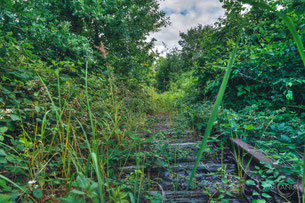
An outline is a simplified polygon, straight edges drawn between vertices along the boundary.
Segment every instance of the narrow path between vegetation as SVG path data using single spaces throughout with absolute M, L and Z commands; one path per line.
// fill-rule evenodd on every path
M 176 118 L 168 116 L 148 117 L 150 127 L 150 131 L 146 137 L 153 138 L 153 142 L 144 146 L 144 150 L 152 152 L 154 156 L 149 160 L 150 164 L 145 168 L 145 172 L 152 181 L 148 188 L 150 194 L 161 196 L 160 202 L 211 202 L 212 199 L 217 201 L 226 200 L 225 202 L 249 202 L 243 197 L 241 187 L 237 178 L 237 168 L 233 157 L 228 148 L 223 148 L 223 150 L 212 143 L 209 143 L 209 148 L 204 154 L 197 171 L 195 179 L 194 186 L 184 195 L 188 179 L 195 162 L 200 143 L 200 137 L 191 131 L 184 130 L 179 132 L 179 127 Z M 128 171 L 135 170 L 140 167 L 135 165 L 122 167 L 122 170 Z

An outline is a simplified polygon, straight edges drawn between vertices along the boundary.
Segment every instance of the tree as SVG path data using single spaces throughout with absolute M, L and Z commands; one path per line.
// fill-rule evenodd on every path
M 181 43 L 182 49 L 186 58 L 185 61 L 193 62 L 194 75 L 196 78 L 196 86 L 198 90 L 197 100 L 201 100 L 207 98 L 213 99 L 219 87 L 220 83 L 227 60 L 233 48 L 231 42 L 236 41 L 237 36 L 240 35 L 241 39 L 235 64 L 225 97 L 226 104 L 234 108 L 242 108 L 243 106 L 255 104 L 264 108 L 277 108 L 282 106 L 303 105 L 305 94 L 302 87 L 304 83 L 303 65 L 298 55 L 296 48 L 289 31 L 283 23 L 272 13 L 254 8 L 247 12 L 241 3 L 233 0 L 225 0 L 223 6 L 226 10 L 224 17 L 220 18 L 214 25 L 212 30 L 207 32 L 198 32 L 203 28 L 199 26 L 184 34 L 180 34 L 182 38 Z M 276 7 L 280 5 L 283 7 L 283 12 L 290 14 L 301 33 L 304 20 L 304 4 L 300 1 L 279 1 L 268 1 L 269 5 Z
M 195 27 L 190 29 L 185 33 L 180 33 L 181 40 L 179 40 L 179 44 L 182 48 L 182 52 L 181 54 L 183 59 L 186 61 L 184 69 L 189 69 L 192 67 L 195 57 L 197 56 L 204 51 L 205 51 L 207 45 L 205 44 L 204 43 L 206 38 L 210 38 L 210 36 L 213 32 L 214 30 L 213 26 L 208 25 L 204 26 L 200 24 L 199 25 Z
M 151 66 L 153 55 L 149 53 L 154 41 L 147 42 L 146 38 L 151 31 L 157 31 L 160 27 L 164 26 L 168 23 L 164 13 L 159 10 L 159 5 L 157 0 L 122 0 L 118 1 L 68 0 L 15 1 L 5 0 L 1 2 L 0 18 L 4 20 L 0 25 L 0 29 L 6 32 L 12 32 L 14 37 L 19 41 L 25 40 L 34 46 L 33 52 L 46 61 L 59 60 L 67 60 L 76 63 L 83 63 L 87 60 L 98 70 L 107 64 L 113 67 L 113 71 L 120 76 L 127 78 L 133 77 L 140 79 L 142 74 Z M 97 48 L 104 44 L 108 54 L 107 57 L 101 55 Z
M 156 87 L 161 91 L 165 91 L 169 89 L 171 80 L 173 82 L 174 82 L 182 71 L 183 71 L 184 63 L 183 59 L 181 58 L 181 54 L 176 48 L 166 55 L 166 58 L 160 57 L 157 61 L 155 67 L 157 71 L 156 76 Z

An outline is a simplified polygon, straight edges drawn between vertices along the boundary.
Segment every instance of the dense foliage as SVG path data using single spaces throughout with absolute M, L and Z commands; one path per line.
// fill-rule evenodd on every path
M 171 51 L 173 52 L 167 54 L 165 58 L 161 57 L 160 56 L 155 65 L 156 73 L 156 85 L 155 83 L 156 88 L 162 91 L 164 91 L 169 90 L 171 82 L 175 82 L 180 74 L 185 71 L 185 61 L 180 57 L 180 53 L 176 50 Z
M 146 38 L 151 31 L 155 31 L 168 23 L 163 13 L 158 10 L 158 2 L 153 0 L 141 1 L 113 1 L 109 2 L 99 1 L 54 1 L 50 0 L 40 1 L 14 1 L 6 0 L 1 2 L 0 18 L 1 66 L 1 86 L 4 91 L 1 92 L 1 106 L 7 108 L 18 108 L 24 110 L 23 105 L 30 103 L 33 98 L 33 92 L 28 92 L 29 89 L 33 90 L 34 81 L 38 80 L 37 74 L 43 74 L 43 77 L 54 75 L 47 80 L 51 88 L 57 85 L 56 73 L 65 83 L 70 83 L 72 79 L 76 79 L 79 83 L 84 84 L 80 78 L 84 76 L 85 62 L 89 62 L 89 71 L 93 74 L 101 74 L 104 78 L 115 73 L 115 78 L 129 86 L 137 87 L 139 83 L 146 81 L 153 61 L 153 53 L 148 52 L 152 46 L 153 41 L 147 43 Z M 71 97 L 76 96 L 71 93 Z M 16 110 L 15 115 L 19 115 Z
M 180 35 L 179 48 L 169 51 L 165 57 L 157 57 L 152 49 L 155 40 L 147 41 L 148 33 L 157 31 L 169 23 L 165 13 L 159 10 L 159 0 L 121 0 L 117 1 L 91 0 L 43 0 L 37 1 L 21 0 L 17 1 L 1 0 L 0 5 L 0 199 L 9 202 L 129 202 L 160 201 L 161 197 L 156 197 L 147 192 L 152 182 L 141 166 L 155 164 L 148 157 L 159 157 L 157 152 L 143 152 L 142 147 L 153 140 L 146 138 L 149 131 L 145 123 L 147 114 L 179 114 L 180 126 L 173 138 L 189 127 L 200 135 L 205 132 L 210 114 L 233 48 L 240 37 L 236 55 L 230 59 L 235 61 L 223 101 L 219 100 L 218 121 L 209 124 L 214 127 L 211 140 L 229 145 L 229 138 L 236 137 L 264 150 L 267 155 L 275 159 L 277 165 L 285 165 L 282 171 L 268 167 L 273 176 L 265 178 L 265 182 L 277 184 L 281 173 L 298 177 L 303 169 L 300 155 L 304 149 L 305 126 L 304 121 L 305 81 L 304 66 L 290 32 L 282 20 L 273 13 L 254 6 L 248 12 L 240 1 L 229 0 L 221 1 L 226 14 L 213 25 L 199 25 Z M 266 0 L 269 6 L 291 17 L 305 45 L 305 1 Z M 119 170 L 128 163 L 136 164 L 138 168 L 127 174 Z M 218 109 L 216 105 L 213 115 L 215 119 Z M 162 139 L 168 139 L 167 135 L 161 135 Z M 239 176 L 240 183 L 246 182 Z M 257 195 L 263 198 L 264 193 Z
M 211 139 L 225 140 L 230 147 L 230 138 L 238 138 L 260 149 L 269 157 L 274 158 L 274 165 L 263 168 L 257 167 L 256 174 L 263 177 L 262 186 L 264 192 L 269 191 L 271 187 L 286 179 L 295 184 L 296 179 L 304 178 L 303 154 L 304 146 L 304 81 L 304 62 L 301 57 L 297 45 L 291 31 L 283 19 L 269 10 L 279 10 L 281 15 L 289 16 L 296 28 L 296 36 L 300 37 L 301 43 L 305 44 L 305 6 L 304 1 L 281 1 L 273 0 L 261 2 L 260 6 L 268 3 L 268 9 L 264 9 L 259 6 L 253 6 L 247 11 L 241 1 L 222 1 L 225 12 L 225 16 L 221 18 L 212 26 L 199 25 L 190 29 L 185 33 L 180 33 L 181 38 L 180 42 L 181 50 L 175 53 L 176 57 L 185 62 L 181 72 L 194 74 L 192 78 L 188 76 L 187 80 L 192 80 L 192 87 L 185 93 L 181 103 L 180 110 L 187 124 L 202 134 L 206 133 L 208 125 L 214 126 Z M 237 53 L 222 105 L 218 114 L 218 119 L 215 123 L 211 123 L 211 111 L 222 81 L 234 46 L 238 38 L 240 38 Z M 175 82 L 168 82 L 167 86 L 171 87 L 180 76 L 175 75 L 165 80 Z M 268 195 L 256 194 L 258 199 L 264 202 L 268 199 Z M 243 164 L 243 159 L 235 155 L 238 163 Z M 256 183 L 249 181 L 250 185 L 258 185 Z M 257 1 L 248 1 L 256 5 Z M 167 62 L 162 59 L 163 65 Z M 164 87 L 159 87 L 160 91 Z M 167 66 L 170 73 L 171 69 Z M 286 176 L 295 178 L 290 179 Z
M 204 26 L 200 25 L 180 34 L 181 38 L 179 43 L 182 47 L 181 54 L 175 54 L 186 62 L 186 70 L 194 70 L 194 75 L 197 79 L 196 85 L 197 93 L 197 101 L 207 98 L 211 99 L 215 96 L 220 84 L 224 69 L 232 49 L 232 42 L 237 40 L 237 36 L 241 35 L 241 41 L 236 60 L 236 65 L 232 73 L 232 77 L 229 83 L 225 101 L 228 106 L 235 108 L 240 108 L 249 105 L 256 104 L 262 108 L 279 108 L 283 106 L 290 107 L 295 107 L 303 104 L 305 94 L 302 87 L 304 83 L 303 65 L 294 41 L 287 28 L 280 18 L 279 20 L 275 14 L 256 8 L 252 8 L 249 12 L 245 12 L 245 9 L 241 3 L 233 1 L 225 1 L 223 6 L 226 10 L 225 17 L 219 19 L 214 26 Z M 270 1 L 269 4 L 273 6 L 283 5 L 282 11 L 293 17 L 294 22 L 302 36 L 303 43 L 305 43 L 304 22 L 304 2 L 300 1 Z
M 157 0 L 131 1 L 94 1 L 90 0 L 64 1 L 51 0 L 33 1 L 17 1 L 5 0 L 0 2 L 0 176 L 0 202 L 39 202 L 43 201 L 82 202 L 124 201 L 132 195 L 136 198 L 144 198 L 137 186 L 133 185 L 132 181 L 136 181 L 138 177 L 132 175 L 122 178 L 117 166 L 125 165 L 126 161 L 134 156 L 141 139 L 140 128 L 143 124 L 146 112 L 151 111 L 145 84 L 149 84 L 153 73 L 151 68 L 155 55 L 151 50 L 154 40 L 146 41 L 149 34 L 168 24 L 165 14 L 159 10 L 159 4 Z
M 49 62 L 53 60 L 60 61 L 64 60 L 76 63 L 84 63 L 85 60 L 89 60 L 95 70 L 101 69 L 107 63 L 115 67 L 114 71 L 123 75 L 140 79 L 139 75 L 148 68 L 152 60 L 152 55 L 148 53 L 152 45 L 152 42 L 146 42 L 146 38 L 151 31 L 157 31 L 158 28 L 167 24 L 164 14 L 158 10 L 158 4 L 155 0 L 135 1 L 55 1 L 50 0 L 38 1 L 14 1 L 6 0 L 1 2 L 1 19 L 0 29 L 5 33 L 12 33 L 13 37 L 18 41 L 24 41 L 30 43 L 33 47 L 33 53 L 37 55 L 43 60 Z M 102 57 L 107 55 L 106 59 Z

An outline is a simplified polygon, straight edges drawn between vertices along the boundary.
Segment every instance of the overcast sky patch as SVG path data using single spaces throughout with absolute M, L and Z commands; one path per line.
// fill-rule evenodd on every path
M 155 43 L 155 48 L 160 54 L 162 51 L 164 56 L 170 49 L 176 47 L 180 48 L 178 42 L 180 38 L 179 36 L 179 32 L 185 32 L 192 27 L 194 27 L 199 24 L 207 25 L 208 24 L 213 24 L 220 17 L 224 15 L 224 10 L 221 3 L 217 0 L 160 0 L 160 9 L 165 12 L 166 16 L 170 16 L 171 25 L 161 29 L 161 31 L 154 33 L 150 35 L 149 39 L 154 38 L 158 40 Z M 162 44 L 166 44 L 166 47 Z

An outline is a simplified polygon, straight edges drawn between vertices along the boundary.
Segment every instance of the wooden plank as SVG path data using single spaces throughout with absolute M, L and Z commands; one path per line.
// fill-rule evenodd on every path
M 251 156 L 260 164 L 263 162 L 265 163 L 263 164 L 270 164 L 271 166 L 276 168 L 280 168 L 281 167 L 273 163 L 276 161 L 268 157 L 264 154 L 259 149 L 255 149 L 253 146 L 248 144 L 237 138 L 231 138 L 231 140 L 236 146 L 240 148 Z M 296 179 L 296 184 L 294 185 L 297 190 L 302 191 L 302 180 L 299 178 L 294 177 L 292 178 Z
M 268 157 L 259 150 L 237 138 L 231 138 L 231 140 L 233 143 L 244 151 L 248 153 L 249 155 L 253 156 L 254 159 L 260 163 L 263 162 L 266 164 L 271 164 L 273 166 L 275 165 L 272 163 L 276 162 L 272 159 Z

